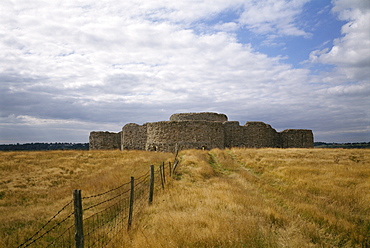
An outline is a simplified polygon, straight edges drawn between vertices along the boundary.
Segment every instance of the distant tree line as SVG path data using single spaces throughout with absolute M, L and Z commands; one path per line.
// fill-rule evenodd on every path
M 89 150 L 89 143 L 64 143 L 57 142 L 53 143 L 30 143 L 18 144 L 20 143 L 14 144 L 0 144 L 0 151 L 28 151 L 51 150 Z M 315 148 L 342 148 L 349 149 L 354 148 L 358 149 L 365 148 L 370 148 L 370 142 L 352 143 L 333 143 L 319 142 L 315 142 L 314 145 Z
M 354 148 L 358 149 L 365 148 L 370 148 L 370 142 L 351 143 L 331 143 L 319 142 L 315 142 L 314 145 L 315 148 L 342 148 L 349 149 Z
M 50 150 L 88 150 L 89 148 L 89 143 L 64 143 L 57 142 L 53 143 L 30 143 L 18 144 L 20 143 L 14 144 L 6 144 L 0 145 L 0 151 L 29 151 Z

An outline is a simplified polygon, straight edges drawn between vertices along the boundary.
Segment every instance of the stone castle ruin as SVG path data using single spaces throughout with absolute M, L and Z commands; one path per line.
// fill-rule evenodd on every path
M 288 129 L 281 132 L 278 132 L 269 125 L 262 122 L 248 121 L 244 126 L 240 126 L 239 121 L 228 121 L 228 117 L 224 114 L 204 112 L 202 113 L 183 113 L 173 114 L 168 121 L 151 122 L 140 125 L 133 123 L 126 124 L 122 129 L 122 131 L 117 133 L 107 132 L 91 132 L 89 139 L 89 146 L 91 150 L 103 149 L 137 150 L 158 151 L 173 152 L 177 149 L 208 149 L 219 148 L 221 149 L 234 147 L 257 148 L 271 147 L 274 148 L 313 148 L 313 134 L 311 130 L 301 129 Z

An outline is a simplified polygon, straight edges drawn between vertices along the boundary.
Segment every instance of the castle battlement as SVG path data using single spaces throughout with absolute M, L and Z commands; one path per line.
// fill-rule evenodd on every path
M 268 124 L 261 122 L 246 122 L 244 126 L 241 126 L 238 121 L 228 121 L 228 117 L 224 114 L 205 112 L 200 113 L 178 113 L 171 116 L 169 121 L 150 122 L 140 125 L 133 123 L 126 124 L 122 129 L 122 131 L 117 133 L 107 132 L 91 132 L 89 140 L 90 149 L 107 149 L 138 150 L 159 151 L 174 152 L 176 148 L 185 149 L 204 149 L 240 147 L 261 148 L 265 147 L 286 148 L 309 148 L 313 147 L 313 134 L 311 130 L 301 129 L 290 129 L 278 132 Z

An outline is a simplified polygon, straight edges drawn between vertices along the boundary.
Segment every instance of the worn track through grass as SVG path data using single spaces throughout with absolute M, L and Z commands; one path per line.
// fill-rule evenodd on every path
M 142 214 L 136 217 L 131 231 L 122 233 L 113 246 L 120 247 L 365 247 L 370 245 L 370 150 L 316 149 L 215 149 L 210 151 L 190 150 L 179 152 L 181 161 L 174 177 L 168 184 L 163 194 L 156 196 L 153 204 L 142 210 Z M 0 190 L 1 236 L 0 245 L 6 247 L 17 239 L 31 233 L 43 220 L 48 218 L 67 201 L 73 188 L 81 188 L 85 194 L 94 194 L 108 189 L 120 184 L 132 175 L 138 175 L 147 170 L 147 165 L 173 158 L 173 154 L 107 151 L 96 152 L 68 152 L 1 153 L 0 167 L 1 179 Z
M 360 150 L 290 149 L 239 149 L 223 150 L 215 149 L 209 152 L 192 150 L 180 152 L 181 160 L 177 177 L 168 191 L 155 205 L 149 208 L 135 232 L 125 243 L 133 247 L 364 247 L 369 246 L 370 224 L 370 150 Z

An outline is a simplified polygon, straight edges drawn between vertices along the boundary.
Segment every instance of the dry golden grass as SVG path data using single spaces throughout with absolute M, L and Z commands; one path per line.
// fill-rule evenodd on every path
M 72 189 L 81 189 L 83 196 L 88 196 L 103 192 L 130 181 L 130 176 L 140 176 L 148 172 L 150 164 L 158 164 L 169 159 L 173 159 L 173 155 L 169 153 L 155 153 L 140 151 L 40 151 L 36 152 L 0 152 L 0 247 L 15 247 L 21 242 L 32 235 L 67 203 L 72 199 Z
M 171 186 L 154 205 L 147 209 L 140 223 L 129 237 L 122 241 L 124 247 L 366 247 L 370 245 L 370 150 L 314 149 L 239 149 L 223 150 L 215 149 L 209 152 L 193 150 L 180 152 L 181 159 L 177 179 L 171 182 Z
M 152 205 L 143 209 L 140 216 L 136 216 L 130 233 L 123 232 L 114 247 L 293 247 L 370 247 L 370 150 L 316 149 L 215 149 L 210 151 L 191 150 L 181 151 L 179 155 L 181 160 L 173 180 L 169 181 L 163 194 L 156 195 Z M 32 226 L 42 224 L 70 199 L 72 189 L 81 188 L 84 195 L 91 195 L 107 190 L 128 180 L 130 175 L 137 176 L 147 172 L 149 164 L 156 164 L 173 158 L 172 154 L 163 153 L 104 151 L 97 152 L 66 151 L 62 152 L 27 152 L 0 153 L 0 219 L 1 247 L 12 246 L 14 240 L 32 233 Z

